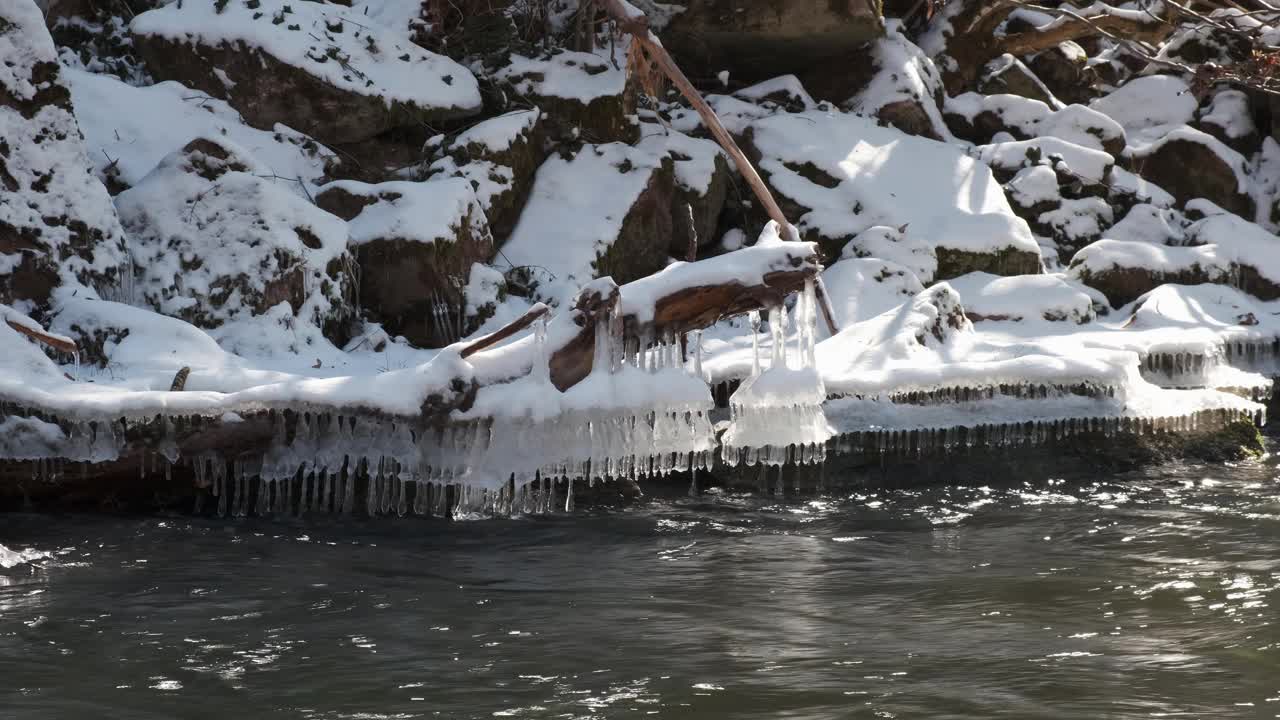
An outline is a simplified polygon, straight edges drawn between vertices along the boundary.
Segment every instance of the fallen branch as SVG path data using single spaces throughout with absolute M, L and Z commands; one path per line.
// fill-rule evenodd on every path
M 5 320 L 10 328 L 34 340 L 64 353 L 74 354 L 78 352 L 78 348 L 75 343 L 63 337 L 52 335 L 35 328 L 10 320 Z
M 493 346 L 515 335 L 531 325 L 539 318 L 547 314 L 550 308 L 542 303 L 535 303 L 524 315 L 495 332 L 473 342 L 461 350 L 460 357 L 465 359 L 476 353 Z

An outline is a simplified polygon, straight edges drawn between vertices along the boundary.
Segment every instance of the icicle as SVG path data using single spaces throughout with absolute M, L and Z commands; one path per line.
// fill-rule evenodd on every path
M 761 320 L 760 313 L 753 309 L 749 314 L 749 323 L 752 333 L 752 339 L 753 357 L 751 378 L 758 377 L 761 373 L 761 364 L 759 340 L 759 336 Z
M 770 326 L 772 345 L 772 353 L 771 368 L 787 368 L 787 352 L 785 340 L 785 334 L 787 322 L 787 312 L 784 304 L 779 304 L 771 309 L 770 320 Z

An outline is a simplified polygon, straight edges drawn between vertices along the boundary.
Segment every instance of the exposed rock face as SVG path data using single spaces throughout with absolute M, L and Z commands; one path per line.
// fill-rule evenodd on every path
M 481 103 L 476 79 L 464 66 L 426 51 L 330 5 L 279 0 L 187 0 L 139 15 L 130 25 L 137 49 L 158 79 L 174 79 L 231 103 L 251 125 L 269 130 L 279 122 L 328 143 L 347 143 L 365 140 L 397 127 L 409 127 L 479 112 Z
M 39 316 L 47 311 L 57 288 L 88 294 L 118 285 L 125 264 L 124 235 L 104 185 L 94 177 L 72 109 L 70 93 L 60 76 L 55 50 L 39 10 L 30 0 L 10 0 L 0 6 L 0 57 L 7 59 L 0 69 L 0 302 Z
M 442 347 L 470 331 L 465 318 L 466 292 L 473 264 L 487 261 L 494 249 L 483 209 L 468 181 L 460 178 L 444 178 L 425 182 L 391 182 L 372 185 L 351 181 L 338 181 L 327 186 L 315 197 L 318 205 L 349 222 L 351 248 L 360 268 L 360 302 L 370 319 L 381 323 L 391 334 L 402 335 L 418 347 Z
M 166 158 L 148 176 L 116 199 L 122 221 L 131 238 L 137 297 L 160 313 L 177 317 L 206 329 L 218 329 L 229 323 L 270 315 L 275 321 L 316 326 L 341 342 L 350 311 L 354 279 L 346 249 L 346 227 L 341 221 L 309 204 L 290 187 L 258 177 L 269 172 L 251 160 L 247 151 L 219 138 L 198 138 Z
M 431 174 L 445 174 L 465 178 L 470 182 L 480 201 L 495 243 L 498 247 L 509 237 L 527 200 L 536 171 L 546 158 L 544 115 L 540 110 L 535 109 L 514 111 L 481 123 L 454 137 L 444 151 L 446 156 L 431 164 L 427 171 Z
M 848 53 L 884 31 L 879 0 L 836 0 L 828 3 L 811 0 L 747 0 L 740 2 L 721 0 L 691 0 L 684 11 L 674 16 L 662 34 L 663 42 L 692 77 L 711 77 L 723 69 L 744 81 L 753 82 L 785 73 L 797 73 Z

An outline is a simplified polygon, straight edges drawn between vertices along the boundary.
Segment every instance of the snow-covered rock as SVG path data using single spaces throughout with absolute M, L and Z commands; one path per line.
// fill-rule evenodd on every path
M 318 205 L 348 222 L 350 249 L 360 268 L 359 300 L 363 311 L 393 334 L 401 335 L 418 347 L 442 347 L 465 335 L 465 290 L 474 264 L 487 262 L 493 253 L 493 243 L 481 204 L 467 179 L 441 178 L 422 182 L 387 182 L 374 185 L 344 180 L 326 185 L 315 198 Z
M 334 153 L 310 138 L 281 125 L 271 132 L 250 127 L 225 101 L 210 97 L 173 81 L 137 88 L 112 77 L 78 70 L 64 71 L 85 139 L 85 144 L 98 176 L 116 192 L 133 186 L 170 153 L 175 152 L 197 137 L 224 137 L 245 148 L 251 148 L 255 160 L 302 197 L 308 192 L 299 182 L 312 189 L 321 183 L 329 164 L 337 158 Z
M 613 141 L 634 142 L 638 137 L 638 127 L 634 120 L 634 96 L 627 91 L 628 82 L 626 53 L 627 41 L 623 40 L 615 45 L 601 50 L 599 54 L 565 51 L 534 57 L 512 54 L 505 65 L 491 76 L 513 97 L 537 106 L 546 114 L 551 135 L 562 140 L 604 143 Z
M 842 328 L 877 316 L 899 306 L 925 290 L 923 285 L 911 270 L 895 263 L 875 258 L 843 258 L 826 268 L 822 276 L 828 294 L 832 299 L 832 307 L 837 325 Z M 819 332 L 826 333 L 825 327 L 820 326 Z
M 9 0 L 0 6 L 0 301 L 37 316 L 46 312 L 59 289 L 69 294 L 89 294 L 116 289 L 126 273 L 125 238 L 107 190 L 94 175 L 72 107 L 71 94 L 61 75 L 54 46 L 38 7 L 30 0 Z
M 846 107 L 854 113 L 872 116 L 906 133 L 941 141 L 950 139 L 950 134 L 941 111 L 942 100 L 945 95 L 941 78 L 931 59 L 901 33 L 900 22 L 889 22 L 886 35 L 870 44 L 868 53 L 876 71 L 868 85 L 846 103 Z
M 933 246 L 938 264 L 936 278 L 944 279 L 980 269 L 1008 275 L 1039 272 L 1039 248 L 1025 222 L 1015 215 L 989 168 L 954 147 L 877 126 L 872 120 L 844 113 L 811 111 L 803 113 L 774 115 L 752 123 L 749 147 L 758 155 L 761 172 L 802 233 L 822 243 L 832 257 L 855 235 L 873 226 L 906 227 L 906 234 Z
M 1166 131 L 1158 139 L 1138 144 L 1131 144 L 1130 155 L 1134 169 L 1141 176 L 1159 185 L 1184 204 L 1197 198 L 1207 199 L 1221 207 L 1241 215 L 1253 216 L 1255 206 L 1251 190 L 1248 162 L 1242 155 L 1211 135 L 1188 126 L 1183 126 Z
M 452 138 L 444 149 L 445 156 L 432 163 L 427 170 L 430 175 L 444 174 L 464 178 L 470 182 L 482 206 L 495 242 L 500 246 L 513 230 L 530 192 L 534 175 L 545 159 L 545 114 L 536 109 L 513 111 L 479 123 Z
M 279 122 L 328 143 L 357 142 L 391 129 L 475 114 L 481 105 L 478 83 L 470 71 L 452 60 L 427 51 L 345 9 L 329 4 L 280 0 L 184 0 L 138 15 L 130 24 L 135 43 L 151 72 L 159 78 L 175 80 L 227 101 L 252 125 L 269 131 Z
M 539 298 L 557 303 L 569 300 L 581 285 L 596 277 L 611 276 L 620 284 L 651 274 L 665 266 L 671 229 L 674 183 L 671 159 L 644 148 L 613 143 L 585 146 L 569 157 L 553 154 L 538 171 L 530 197 L 511 236 L 502 251 L 502 257 L 524 277 Z
M 116 202 L 124 226 L 130 237 L 136 298 L 164 314 L 185 319 L 233 345 L 240 342 L 226 326 L 262 318 L 261 326 L 282 326 L 299 338 L 284 345 L 316 343 L 321 328 L 340 340 L 352 310 L 354 279 L 347 251 L 347 228 L 342 221 L 310 204 L 285 187 L 262 177 L 266 170 L 252 160 L 249 152 L 227 140 L 201 137 L 169 156 L 131 189 L 119 195 Z
M 973 322 L 994 321 L 1020 322 L 1026 320 L 1040 320 L 1081 324 L 1092 321 L 1097 315 L 1094 296 L 1078 284 L 1067 280 L 1061 276 L 1048 274 L 1005 277 L 978 272 L 947 281 L 959 293 L 968 318 Z

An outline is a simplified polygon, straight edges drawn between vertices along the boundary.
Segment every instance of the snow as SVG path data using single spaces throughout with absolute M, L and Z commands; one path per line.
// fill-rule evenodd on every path
M 1057 174 L 1047 165 L 1037 165 L 1020 170 L 1005 187 L 1011 199 L 1020 206 L 1030 208 L 1042 203 L 1058 203 L 1062 201 Z
M 954 147 L 879 126 L 869 119 L 834 112 L 812 111 L 767 117 L 752 124 L 755 146 L 763 154 L 760 164 L 774 190 L 810 209 L 797 223 L 802 232 L 812 227 L 831 239 L 851 236 L 873 226 L 908 226 L 908 235 L 918 235 L 932 246 L 990 254 L 1008 247 L 1038 253 L 1039 248 L 1025 222 L 1013 214 L 1005 195 L 988 168 Z M 801 170 L 810 165 L 835 182 L 832 188 L 807 179 Z
M 817 104 L 796 76 L 787 74 L 779 76 L 736 91 L 732 94 L 739 98 L 759 104 L 768 101 L 775 102 L 781 99 L 786 101 L 795 103 L 806 110 L 814 109 Z
M 1054 137 L 1039 137 L 1029 140 L 1005 142 L 996 142 L 974 148 L 975 156 L 993 167 L 1011 171 L 1029 164 L 1039 164 L 1031 159 L 1036 158 L 1040 161 L 1053 159 L 1055 168 L 1069 173 L 1091 183 L 1103 183 L 1115 162 L 1109 154 Z
M 1214 95 L 1208 108 L 1200 116 L 1200 122 L 1217 126 L 1230 139 L 1239 139 L 1248 137 L 1257 133 L 1257 127 L 1253 120 L 1248 97 L 1242 90 L 1223 90 Z
M 172 81 L 136 88 L 109 76 L 64 69 L 89 155 L 100 178 L 105 179 L 109 168 L 125 186 L 134 186 L 168 154 L 178 150 L 197 137 L 224 137 L 251 152 L 270 179 L 302 195 L 315 190 L 335 154 L 305 136 L 279 124 L 273 133 L 249 127 L 225 101 L 210 97 Z
M 389 105 L 398 101 L 428 109 L 445 109 L 468 113 L 479 109 L 481 102 L 478 84 L 471 72 L 452 60 L 427 51 L 403 39 L 403 35 L 368 25 L 363 16 L 328 4 L 279 0 L 227 0 L 182 0 L 138 15 L 131 23 L 132 33 L 212 46 L 241 42 L 346 91 L 381 98 Z M 345 58 L 342 63 L 329 59 L 332 52 Z M 273 22 L 276 17 L 286 18 L 280 23 Z
M 1047 274 L 1004 277 L 982 272 L 975 272 L 947 281 L 959 294 L 969 317 L 995 321 L 1016 321 L 1031 320 L 1066 321 L 1081 324 L 1095 318 L 1094 297 L 1079 284 L 1071 282 L 1061 276 Z
M 509 83 L 519 95 L 573 100 L 586 105 L 597 99 L 623 95 L 626 83 L 626 55 L 628 43 L 625 39 L 612 45 L 612 56 L 606 56 L 574 51 L 564 51 L 547 58 L 532 58 L 512 53 L 508 63 L 493 75 L 494 80 Z
M 1164 275 L 1201 270 L 1216 276 L 1225 277 L 1229 270 L 1228 265 L 1215 246 L 1181 247 L 1172 247 L 1137 241 L 1103 239 L 1077 251 L 1072 261 L 1070 274 L 1081 279 L 1085 273 L 1098 274 L 1116 268 L 1140 268 Z
M 1138 204 L 1133 207 L 1126 216 L 1110 228 L 1105 237 L 1116 240 L 1143 242 L 1155 245 L 1185 245 L 1185 227 L 1187 223 L 1184 216 L 1177 210 L 1167 209 L 1151 204 Z
M 1090 103 L 1091 108 L 1113 119 L 1123 127 L 1131 143 L 1148 142 L 1159 138 L 1174 128 L 1191 123 L 1199 103 L 1184 80 L 1174 75 L 1151 75 L 1133 79 L 1109 94 Z
M 458 134 L 453 141 L 453 146 L 466 148 L 475 145 L 484 153 L 498 153 L 505 152 L 519 139 L 526 136 L 536 125 L 542 114 L 537 108 L 525 110 L 516 110 L 479 123 Z

